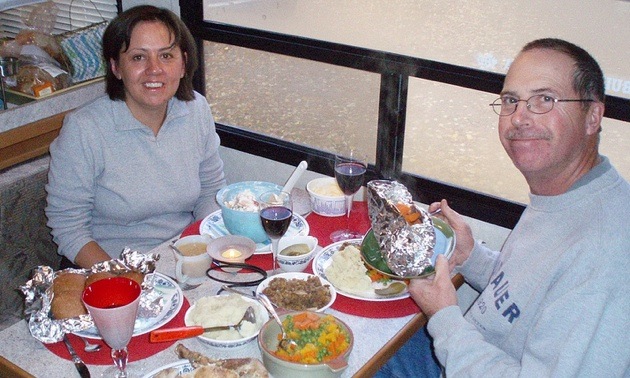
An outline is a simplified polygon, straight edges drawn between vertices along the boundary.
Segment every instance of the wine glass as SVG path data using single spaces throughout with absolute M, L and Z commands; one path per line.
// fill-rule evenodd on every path
M 367 168 L 366 157 L 356 150 L 352 149 L 347 152 L 347 156 L 337 155 L 335 159 L 335 177 L 338 185 L 344 194 L 346 202 L 347 225 L 346 229 L 338 230 L 331 233 L 330 238 L 334 242 L 357 238 L 364 236 L 359 232 L 350 230 L 349 226 L 349 222 L 353 199 L 354 194 L 360 189 L 363 184 L 365 175 Z
M 268 236 L 271 240 L 271 246 L 273 262 L 271 276 L 277 272 L 278 266 L 277 264 L 278 244 L 279 239 L 285 234 L 289 227 L 292 219 L 292 201 L 290 193 L 279 190 L 273 190 L 262 193 L 259 198 L 259 212 L 263 228 Z
M 132 336 L 137 315 L 141 291 L 140 285 L 133 280 L 123 277 L 113 277 L 94 282 L 85 289 L 82 295 L 82 300 L 93 319 L 95 325 L 106 344 L 112 348 L 111 355 L 115 365 L 105 370 L 102 376 L 125 378 L 129 376 L 126 368 L 128 357 L 127 346 Z

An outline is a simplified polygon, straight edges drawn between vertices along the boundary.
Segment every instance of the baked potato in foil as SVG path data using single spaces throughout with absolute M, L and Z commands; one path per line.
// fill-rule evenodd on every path
M 415 204 L 410 193 L 404 185 L 396 181 L 382 180 L 374 180 L 367 183 L 368 213 L 374 235 L 379 244 L 382 258 L 393 273 L 401 277 L 415 277 L 423 275 L 428 268 L 432 268 L 431 258 L 432 259 L 436 242 L 436 235 L 432 219 L 426 211 Z

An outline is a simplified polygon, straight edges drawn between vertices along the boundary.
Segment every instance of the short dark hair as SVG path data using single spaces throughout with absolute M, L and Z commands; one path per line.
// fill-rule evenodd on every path
M 185 57 L 185 75 L 180 81 L 175 97 L 183 101 L 189 101 L 194 99 L 193 86 L 193 75 L 198 66 L 198 59 L 196 43 L 189 30 L 180 18 L 170 10 L 148 5 L 141 5 L 129 9 L 121 13 L 108 24 L 103 36 L 103 55 L 107 68 L 105 77 L 107 93 L 112 100 L 125 100 L 126 95 L 123 81 L 114 76 L 110 60 L 118 61 L 120 57 L 120 51 L 128 49 L 132 33 L 139 22 L 160 22 L 166 26 L 173 38 L 173 44 L 180 48 Z
M 550 49 L 565 54 L 575 61 L 575 70 L 573 76 L 573 88 L 579 94 L 581 98 L 596 100 L 602 102 L 605 100 L 605 86 L 603 73 L 597 61 L 584 49 L 574 44 L 560 39 L 548 38 L 531 41 L 522 48 L 521 52 L 524 52 L 535 49 Z M 584 103 L 585 108 L 589 106 L 589 103 Z

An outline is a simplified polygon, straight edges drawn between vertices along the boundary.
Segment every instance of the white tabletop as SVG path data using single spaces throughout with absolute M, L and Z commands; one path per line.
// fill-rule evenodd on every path
M 72 361 L 61 358 L 51 352 L 40 342 L 31 336 L 28 330 L 26 321 L 23 320 L 0 332 L 0 354 L 12 362 L 36 377 L 68 377 L 79 376 L 74 367 Z M 349 367 L 341 377 L 350 377 L 356 372 L 389 340 L 411 319 L 413 315 L 403 317 L 382 319 L 367 318 L 346 314 L 329 308 L 326 312 L 334 315 L 349 325 L 353 332 L 355 340 L 353 350 L 350 355 Z M 214 358 L 227 358 L 252 357 L 261 359 L 261 355 L 255 340 L 241 348 L 234 350 L 225 350 L 213 348 L 195 338 L 178 341 L 166 349 L 148 358 L 130 363 L 130 367 L 141 375 L 148 373 L 161 366 L 178 361 L 174 350 L 177 343 L 182 343 L 188 348 Z M 174 257 L 166 242 L 151 252 L 161 255 L 157 265 L 157 271 L 170 276 L 174 276 Z M 184 291 L 184 295 L 191 304 L 200 297 L 216 294 L 222 284 L 210 279 L 194 290 Z M 99 376 L 107 365 L 87 365 L 93 377 Z

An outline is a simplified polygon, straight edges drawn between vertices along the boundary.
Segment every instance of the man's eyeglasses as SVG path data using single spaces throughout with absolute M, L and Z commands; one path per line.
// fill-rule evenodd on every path
M 490 104 L 495 113 L 501 116 L 507 116 L 512 114 L 516 111 L 518 103 L 522 101 L 526 103 L 527 109 L 533 113 L 538 114 L 544 114 L 549 112 L 553 109 L 555 102 L 593 102 L 596 100 L 586 99 L 556 99 L 550 96 L 541 94 L 532 96 L 526 100 L 520 99 L 510 96 L 504 96 L 500 97 Z

